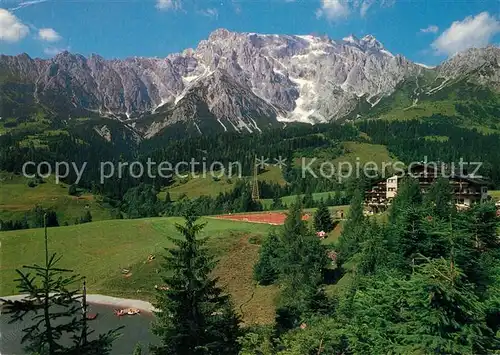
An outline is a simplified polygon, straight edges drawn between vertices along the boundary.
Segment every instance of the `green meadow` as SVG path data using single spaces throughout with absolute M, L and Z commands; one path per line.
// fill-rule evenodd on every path
M 45 179 L 44 183 L 38 184 L 34 187 L 28 187 L 29 179 L 21 176 L 8 173 L 0 173 L 0 220 L 20 220 L 31 210 L 37 205 L 55 210 L 57 214 L 60 225 L 66 223 L 73 224 L 76 219 L 81 217 L 88 209 L 91 213 L 94 221 L 111 219 L 110 210 L 102 205 L 95 196 L 89 193 L 83 192 L 77 196 L 70 196 L 68 193 L 68 185 L 62 183 L 56 184 L 54 178 Z
M 165 218 L 160 217 L 131 220 L 110 220 L 48 229 L 50 251 L 63 256 L 60 266 L 71 269 L 86 277 L 89 293 L 104 294 L 114 296 L 152 301 L 156 285 L 162 285 L 159 267 L 164 249 L 173 246 L 168 237 L 179 237 L 175 224 L 182 223 L 182 218 L 173 217 Z M 199 220 L 206 225 L 200 237 L 208 237 L 207 246 L 219 261 L 214 273 L 219 279 L 220 283 L 232 296 L 235 307 L 243 316 L 245 322 L 249 324 L 264 324 L 274 321 L 274 309 L 278 290 L 276 286 L 258 286 L 253 279 L 253 266 L 258 258 L 258 252 L 263 239 L 276 226 L 232 221 L 204 217 Z M 18 293 L 15 280 L 17 276 L 15 270 L 23 266 L 42 262 L 44 243 L 43 228 L 4 232 L 0 232 L 1 253 L 0 284 L 0 295 L 10 295 Z M 339 236 L 342 229 L 341 222 L 324 242 L 326 244 L 333 243 Z M 148 260 L 149 255 L 155 256 L 152 261 Z
M 155 292 L 154 285 L 161 285 L 161 276 L 158 271 L 164 249 L 173 245 L 167 238 L 179 236 L 175 228 L 175 222 L 182 222 L 182 218 L 150 218 L 136 220 L 110 220 L 48 229 L 50 251 L 63 255 L 60 266 L 71 269 L 80 274 L 86 276 L 89 292 L 136 299 L 151 300 Z M 274 300 L 277 290 L 274 286 L 258 288 L 252 280 L 253 266 L 257 259 L 260 242 L 273 227 L 267 225 L 202 218 L 200 222 L 208 222 L 200 237 L 209 237 L 208 246 L 220 261 L 214 273 L 220 278 L 220 282 L 233 296 L 236 308 L 241 309 L 247 323 L 268 323 L 273 319 Z M 23 266 L 42 262 L 44 240 L 42 228 L 0 233 L 1 252 L 0 295 L 9 295 L 17 293 L 15 280 L 17 277 L 15 269 Z M 148 263 L 149 254 L 156 256 Z

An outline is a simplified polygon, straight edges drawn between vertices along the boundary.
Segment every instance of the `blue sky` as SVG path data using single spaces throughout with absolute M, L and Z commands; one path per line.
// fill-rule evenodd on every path
M 191 47 L 195 47 L 200 40 L 207 38 L 210 32 L 221 27 L 236 31 L 287 34 L 325 34 L 334 39 L 340 39 L 352 33 L 359 37 L 371 33 L 392 52 L 401 54 L 417 62 L 434 65 L 456 52 L 472 46 L 481 46 L 500 43 L 500 2 L 491 0 L 264 0 L 80 0 L 0 0 L 0 54 L 15 54 L 26 52 L 33 57 L 49 57 L 65 49 L 85 55 L 97 53 L 107 58 L 122 58 L 132 56 L 154 56 L 161 57 Z

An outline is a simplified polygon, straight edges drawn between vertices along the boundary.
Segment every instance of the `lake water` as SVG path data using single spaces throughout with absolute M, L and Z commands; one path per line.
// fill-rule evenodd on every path
M 95 330 L 95 334 L 104 333 L 119 326 L 125 326 L 119 331 L 121 335 L 113 344 L 112 355 L 131 355 L 136 344 L 139 342 L 143 345 L 143 354 L 148 354 L 147 348 L 149 344 L 155 344 L 159 341 L 150 331 L 150 325 L 154 318 L 153 314 L 145 313 L 141 313 L 137 315 L 118 317 L 113 314 L 113 307 L 100 305 L 91 305 L 88 313 L 98 313 L 98 317 L 94 320 L 88 322 L 89 327 L 93 330 Z M 23 335 L 22 329 L 28 324 L 28 321 L 18 322 L 12 324 L 8 324 L 10 316 L 4 314 L 0 316 L 0 355 L 24 355 L 23 346 L 20 342 Z

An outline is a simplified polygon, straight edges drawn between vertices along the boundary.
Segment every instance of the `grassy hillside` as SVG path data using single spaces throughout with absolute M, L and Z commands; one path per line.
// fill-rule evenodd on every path
M 164 200 L 167 191 L 168 191 L 172 200 L 178 200 L 183 194 L 190 198 L 198 197 L 202 195 L 211 196 L 215 196 L 222 192 L 226 192 L 231 191 L 234 187 L 235 182 L 233 180 L 223 177 L 220 179 L 215 179 L 210 176 L 205 177 L 201 177 L 187 179 L 184 181 L 179 181 L 159 193 L 159 199 Z
M 358 166 L 361 168 L 368 162 L 375 163 L 379 172 L 384 168 L 390 170 L 390 164 L 396 162 L 398 159 L 392 155 L 384 145 L 359 142 L 343 142 L 342 146 L 345 152 L 343 155 L 333 160 L 333 166 L 337 169 L 342 169 L 344 176 L 349 170 L 350 165 L 354 174 Z M 343 163 L 350 163 L 344 165 Z
M 382 162 L 390 162 L 395 160 L 388 151 L 386 146 L 382 145 L 358 142 L 344 142 L 343 146 L 346 151 L 346 154 L 334 160 L 334 164 L 338 164 L 340 162 L 349 162 L 354 165 L 358 160 L 361 165 L 367 162 L 375 162 L 378 166 L 382 166 Z
M 38 205 L 47 208 L 52 208 L 56 211 L 60 225 L 66 222 L 73 224 L 76 218 L 80 218 L 84 214 L 86 210 L 90 210 L 94 221 L 109 219 L 111 218 L 109 210 L 96 201 L 96 197 L 88 193 L 77 196 L 70 196 L 68 193 L 68 186 L 62 183 L 56 184 L 53 178 L 46 179 L 45 182 L 34 187 L 28 187 L 28 178 L 8 173 L 0 173 L 0 219 L 5 220 L 14 219 L 19 220 L 24 218 L 25 214 Z
M 49 228 L 49 242 L 51 251 L 64 255 L 61 266 L 70 268 L 87 277 L 88 289 L 90 293 L 102 293 L 110 295 L 150 300 L 154 294 L 154 285 L 161 284 L 160 276 L 157 272 L 163 248 L 171 245 L 166 236 L 179 236 L 173 223 L 181 222 L 181 218 L 152 218 L 136 220 L 112 220 L 65 227 Z M 272 227 L 268 225 L 210 219 L 205 219 L 208 223 L 201 236 L 210 236 L 209 245 L 220 261 L 215 273 L 234 298 L 235 307 L 242 310 L 246 322 L 268 323 L 273 320 L 274 298 L 278 289 L 274 287 L 255 287 L 252 277 L 253 264 L 257 260 L 260 241 Z M 43 229 L 26 230 L 0 233 L 1 252 L 0 287 L 0 295 L 15 294 L 15 269 L 25 265 L 43 261 Z M 148 264 L 147 260 L 149 254 L 154 254 L 156 258 Z M 130 274 L 125 276 L 122 272 L 123 268 L 130 270 Z
M 165 248 L 173 245 L 167 237 L 179 237 L 174 224 L 183 222 L 180 217 L 127 220 L 110 220 L 48 229 L 50 251 L 63 256 L 60 266 L 71 269 L 80 274 L 86 276 L 89 293 L 100 293 L 114 296 L 147 300 L 152 300 L 155 292 L 154 286 L 162 284 L 159 268 Z M 263 239 L 275 226 L 209 218 L 203 218 L 199 221 L 207 223 L 200 237 L 209 237 L 208 246 L 219 261 L 214 273 L 220 280 L 221 285 L 232 295 L 235 307 L 242 315 L 246 324 L 267 324 L 274 320 L 275 301 L 278 294 L 278 288 L 274 286 L 258 286 L 253 279 L 253 267 L 258 259 L 258 252 Z M 27 265 L 43 262 L 43 228 L 17 231 L 0 232 L 0 258 L 2 262 L 0 270 L 0 297 L 17 293 L 15 280 L 17 276 L 15 269 Z M 329 245 L 338 239 L 343 226 L 342 221 L 324 242 Z M 332 213 L 339 209 L 347 210 L 349 206 L 340 206 L 331 209 Z M 151 261 L 147 261 L 150 254 L 156 257 Z
M 450 101 L 446 101 L 426 102 L 425 101 L 406 107 L 398 107 L 391 110 L 383 114 L 379 117 L 380 119 L 393 120 L 404 120 L 425 118 L 437 113 L 442 114 L 446 116 L 453 116 L 457 114 L 457 111 L 455 109 L 455 103 Z
M 286 182 L 283 176 L 282 172 L 280 168 L 275 166 L 268 166 L 267 168 L 258 175 L 258 180 L 261 181 L 273 182 L 282 185 L 286 184 Z
M 177 181 L 173 184 L 159 193 L 159 197 L 162 201 L 164 199 L 167 191 L 169 192 L 172 200 L 176 200 L 183 195 L 185 195 L 190 198 L 195 198 L 203 195 L 216 197 L 220 193 L 228 192 L 233 189 L 238 178 L 229 178 L 225 176 L 218 178 L 214 178 L 209 174 L 205 177 L 201 176 L 194 178 L 185 178 L 187 179 Z M 281 185 L 286 184 L 281 171 L 278 167 L 270 166 L 258 175 L 258 179 L 261 181 L 273 182 L 281 184 Z M 250 180 L 252 177 L 242 177 L 242 179 Z
M 365 102 L 367 98 L 361 98 L 356 110 L 350 115 L 349 119 L 362 118 L 369 119 L 402 120 L 427 119 L 441 120 L 445 117 L 453 120 L 456 125 L 469 129 L 475 128 L 485 133 L 500 132 L 500 124 L 498 120 L 500 109 L 500 96 L 497 91 L 476 83 L 477 79 L 481 77 L 484 73 L 476 72 L 469 73 L 467 76 L 447 81 L 442 78 L 437 78 L 429 72 L 424 72 L 417 78 L 410 78 L 400 84 L 392 95 L 383 98 L 373 107 Z

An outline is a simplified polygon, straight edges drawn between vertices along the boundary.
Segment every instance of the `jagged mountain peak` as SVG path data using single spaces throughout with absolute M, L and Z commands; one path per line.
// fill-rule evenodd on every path
M 371 36 L 370 34 L 365 36 L 359 41 L 362 42 L 367 47 L 380 50 L 384 49 L 384 48 L 383 44 L 379 41 L 372 35 Z
M 217 40 L 226 38 L 232 34 L 236 34 L 238 32 L 233 32 L 228 30 L 228 29 L 223 28 L 219 28 L 211 32 L 208 38 L 209 41 Z
M 359 38 L 353 34 L 350 34 L 350 35 L 343 38 L 343 41 L 345 42 L 352 43 L 356 43 L 356 45 L 359 41 Z
M 68 59 L 79 58 L 86 58 L 80 54 L 76 53 L 72 53 L 67 50 L 65 50 L 56 54 L 53 59 L 56 61 L 65 58 L 70 58 Z
M 388 55 L 394 57 L 389 51 L 387 51 L 382 43 L 376 39 L 376 37 L 370 34 L 366 35 L 360 39 L 353 34 L 343 38 L 343 42 L 347 45 L 350 45 L 360 49 L 360 50 L 372 52 L 378 52 L 381 54 Z
M 81 114 L 84 110 L 136 124 L 137 129 L 149 137 L 171 124 L 186 120 L 196 123 L 198 128 L 207 126 L 198 120 L 221 121 L 213 124 L 220 129 L 234 127 L 243 131 L 257 131 L 268 124 L 275 125 L 277 121 L 324 122 L 343 118 L 355 109 L 361 101 L 373 108 L 384 97 L 390 95 L 408 78 L 414 78 L 422 73 L 422 67 L 399 55 L 393 56 L 372 34 L 359 38 L 352 35 L 340 41 L 317 35 L 283 35 L 233 32 L 222 28 L 214 31 L 194 49 L 190 48 L 163 58 L 148 58 L 138 57 L 108 60 L 94 54 L 86 58 L 80 55 L 64 52 L 48 60 L 0 56 L 0 68 L 32 84 L 35 101 L 49 108 L 57 101 L 57 112 Z M 498 63 L 498 48 L 480 50 L 471 50 L 452 58 L 435 71 L 444 76 L 464 72 L 468 67 L 475 68 L 482 63 Z M 495 69 L 491 75 L 487 69 L 479 72 L 476 80 L 482 82 L 495 78 L 499 71 Z
M 490 46 L 483 48 L 472 48 L 457 54 L 453 56 L 436 68 L 440 76 L 448 80 L 467 77 L 467 80 L 482 85 L 486 85 L 494 88 L 500 90 L 500 48 L 496 46 Z
M 456 54 L 448 59 L 442 63 L 439 67 L 443 70 L 453 67 L 461 66 L 462 69 L 466 67 L 473 69 L 486 63 L 494 63 L 500 61 L 500 47 L 491 45 L 483 48 L 471 48 L 464 51 Z
M 370 34 L 368 34 L 364 36 L 361 40 L 367 42 L 373 42 L 378 40 L 375 38 L 376 37 Z

